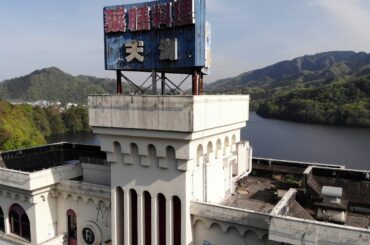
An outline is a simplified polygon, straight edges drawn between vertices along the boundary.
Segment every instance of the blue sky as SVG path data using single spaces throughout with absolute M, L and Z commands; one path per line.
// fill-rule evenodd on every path
M 289 59 L 308 54 L 332 50 L 349 50 L 370 52 L 370 0 L 207 0 L 207 14 L 212 26 L 212 53 L 213 57 L 212 74 L 206 78 L 208 83 L 219 79 L 237 75 L 243 72 L 269 65 L 282 60 Z M 136 0 L 127 1 L 109 0 L 31 0 L 2 0 L 0 10 L 0 81 L 5 79 L 23 75 L 44 67 L 56 66 L 71 74 L 84 74 L 105 77 L 115 77 L 113 72 L 104 70 L 102 7 L 111 5 L 141 2 Z

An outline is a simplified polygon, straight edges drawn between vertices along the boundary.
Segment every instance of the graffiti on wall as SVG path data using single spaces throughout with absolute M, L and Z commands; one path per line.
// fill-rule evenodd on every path
M 111 203 L 108 204 L 110 205 L 106 205 L 105 202 L 99 202 L 99 203 L 96 208 L 97 212 L 96 218 L 96 222 L 100 222 L 104 224 L 107 227 L 109 227 L 111 223 Z

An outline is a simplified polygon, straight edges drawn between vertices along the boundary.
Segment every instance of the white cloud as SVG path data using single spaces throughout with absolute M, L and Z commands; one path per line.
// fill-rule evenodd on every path
M 357 46 L 363 49 L 367 49 L 370 41 L 370 11 L 368 7 L 369 3 L 364 0 L 312 0 L 310 5 L 318 6 L 320 7 L 333 17 L 335 23 L 346 35 L 348 40 L 352 43 L 356 43 L 356 47 Z

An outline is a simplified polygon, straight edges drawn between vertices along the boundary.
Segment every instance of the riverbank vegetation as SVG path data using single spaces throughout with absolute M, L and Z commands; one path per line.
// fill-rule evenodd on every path
M 87 108 L 82 106 L 74 106 L 61 112 L 59 108 L 53 107 L 41 108 L 23 104 L 19 105 L 13 105 L 3 100 L 0 100 L 0 151 L 3 151 L 36 146 L 46 144 L 46 137 L 53 135 L 68 133 L 73 133 L 90 131 L 90 128 L 88 124 L 88 115 Z
M 346 126 L 365 127 L 370 127 L 370 76 L 354 79 L 347 81 L 338 81 L 327 85 L 314 88 L 307 88 L 293 89 L 289 91 L 284 91 L 277 93 L 261 105 L 257 111 L 258 114 L 264 117 L 295 121 L 307 123 L 311 123 Z

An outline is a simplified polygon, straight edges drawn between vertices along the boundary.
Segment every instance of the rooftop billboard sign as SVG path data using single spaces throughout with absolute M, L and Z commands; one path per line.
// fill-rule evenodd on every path
M 209 60 L 205 59 L 209 52 L 205 50 L 210 47 L 207 44 L 206 30 L 205 11 L 205 0 L 160 0 L 150 2 L 104 7 L 105 66 L 107 70 L 138 71 L 152 71 L 172 73 L 190 73 L 195 69 L 201 69 L 205 67 Z

